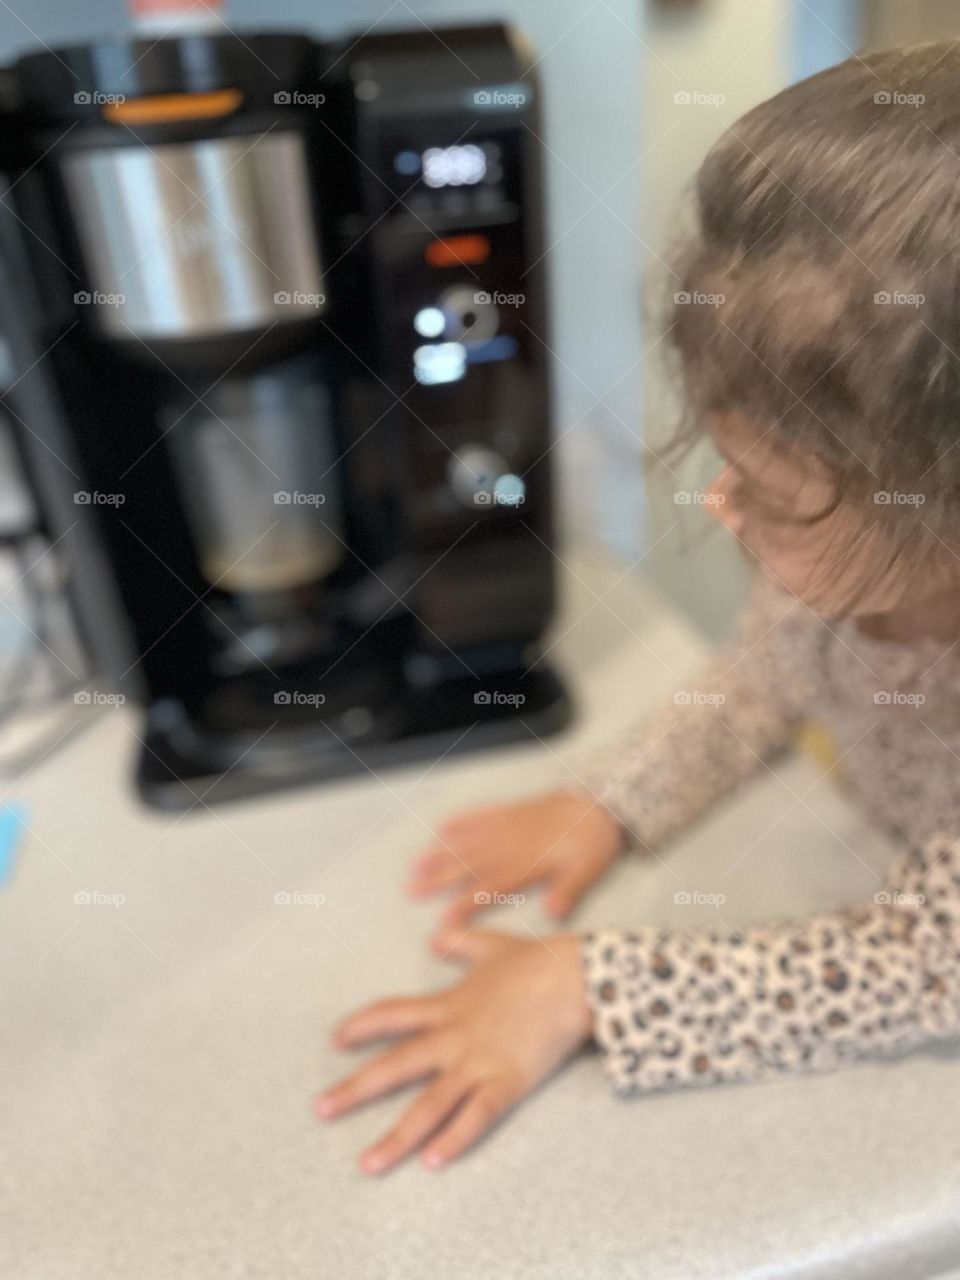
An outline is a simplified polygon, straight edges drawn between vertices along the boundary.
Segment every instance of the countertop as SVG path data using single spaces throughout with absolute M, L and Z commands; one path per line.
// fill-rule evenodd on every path
M 290 794 L 167 817 L 141 808 L 128 785 L 140 724 L 131 708 L 94 713 L 2 797 L 27 804 L 31 821 L 14 879 L 1 893 L 0 1275 L 16 1280 L 337 1280 L 677 1278 L 896 1278 L 942 1275 L 960 1260 L 960 1054 L 948 1046 L 817 1076 L 616 1099 L 593 1052 L 586 1052 L 544 1086 L 465 1159 L 436 1174 L 412 1161 L 380 1180 L 359 1173 L 355 1158 L 404 1105 L 396 1095 L 329 1126 L 312 1118 L 310 1099 L 354 1060 L 329 1048 L 328 1029 L 338 1016 L 380 995 L 425 991 L 452 980 L 456 971 L 426 950 L 438 905 L 409 903 L 402 889 L 410 860 L 429 840 L 431 823 L 452 809 L 569 781 L 575 761 L 696 670 L 704 644 L 633 574 L 583 554 L 566 573 L 553 657 L 571 682 L 582 712 L 574 728 L 542 742 L 420 764 Z M 757 779 L 657 860 L 624 859 L 576 916 L 576 926 L 675 920 L 678 889 L 725 894 L 724 906 L 684 906 L 683 923 L 804 913 L 869 897 L 893 851 L 805 757 L 796 757 Z M 487 921 L 532 936 L 551 930 L 534 896 L 520 908 L 502 908 Z

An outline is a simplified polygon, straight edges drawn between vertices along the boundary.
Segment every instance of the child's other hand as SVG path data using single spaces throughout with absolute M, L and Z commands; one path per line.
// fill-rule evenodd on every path
M 556 918 L 565 918 L 590 886 L 602 876 L 624 846 L 624 833 L 618 822 L 587 792 L 560 790 L 518 802 L 480 808 L 455 815 L 439 825 L 437 844 L 423 853 L 415 865 L 409 892 L 418 897 L 455 889 L 461 891 L 443 917 L 452 926 L 462 925 L 486 905 L 495 905 L 495 894 L 509 894 L 542 880 L 546 885 L 545 909 Z
M 333 1037 L 339 1047 L 354 1047 L 383 1037 L 406 1037 L 316 1098 L 316 1112 L 324 1118 L 335 1118 L 363 1103 L 428 1076 L 432 1079 L 386 1135 L 361 1156 L 361 1168 L 368 1173 L 384 1172 L 426 1142 L 421 1161 L 430 1169 L 446 1163 L 467 1149 L 590 1037 L 592 1023 L 582 977 L 579 942 L 576 935 L 551 936 L 539 942 L 476 928 L 459 936 L 448 930 L 433 942 L 438 952 L 468 960 L 471 970 L 456 986 L 433 996 L 384 1000 L 351 1015 L 338 1026 Z

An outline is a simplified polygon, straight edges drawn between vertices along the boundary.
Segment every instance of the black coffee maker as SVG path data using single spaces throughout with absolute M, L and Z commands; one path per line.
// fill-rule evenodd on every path
M 508 26 L 375 33 L 325 44 L 298 34 L 218 31 L 106 42 L 29 54 L 3 72 L 0 214 L 0 323 L 13 355 L 15 384 L 7 400 L 19 425 L 19 445 L 50 535 L 67 563 L 78 619 L 105 680 L 146 712 L 136 783 L 147 801 L 172 808 L 346 773 L 556 730 L 570 715 L 565 693 L 537 650 L 554 608 L 554 580 L 539 92 L 529 50 Z

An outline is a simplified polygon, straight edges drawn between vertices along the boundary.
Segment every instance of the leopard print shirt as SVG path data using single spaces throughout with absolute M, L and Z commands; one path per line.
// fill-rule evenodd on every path
M 831 1069 L 866 1055 L 896 1055 L 928 1039 L 960 1036 L 960 657 L 960 647 L 931 639 L 908 645 L 867 637 L 849 620 L 823 620 L 764 577 L 759 577 L 743 616 L 738 641 L 716 656 L 691 687 L 641 721 L 628 738 L 584 772 L 588 789 L 619 819 L 640 851 L 652 851 L 757 770 L 811 718 L 828 728 L 837 747 L 839 773 L 846 787 L 906 851 L 892 865 L 882 889 L 864 906 L 732 931 L 646 927 L 588 933 L 580 941 L 596 1039 L 614 1087 L 622 1093 L 720 1081 L 756 1079 L 776 1072 Z

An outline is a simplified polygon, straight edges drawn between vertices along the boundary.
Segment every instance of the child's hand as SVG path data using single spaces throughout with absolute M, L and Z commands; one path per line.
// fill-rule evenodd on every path
M 450 930 L 434 942 L 436 950 L 468 960 L 472 969 L 459 984 L 435 996 L 383 1000 L 350 1016 L 337 1027 L 333 1038 L 340 1047 L 353 1047 L 375 1039 L 405 1035 L 404 1039 L 316 1098 L 317 1114 L 329 1119 L 340 1115 L 367 1101 L 430 1075 L 432 1079 L 389 1133 L 361 1156 L 361 1166 L 366 1173 L 384 1172 L 429 1139 L 421 1160 L 432 1169 L 460 1155 L 591 1036 L 592 1022 L 582 979 L 579 941 L 576 935 L 551 936 L 540 943 L 490 931 L 472 930 L 458 937 Z
M 455 815 L 438 828 L 439 843 L 418 858 L 409 888 L 416 897 L 456 888 L 463 890 L 445 913 L 444 920 L 452 926 L 462 925 L 486 905 L 495 903 L 494 895 L 510 893 L 541 880 L 547 884 L 545 908 L 553 916 L 564 919 L 588 888 L 602 876 L 624 846 L 624 833 L 618 822 L 588 792 L 556 791 L 516 803 L 492 806 Z

